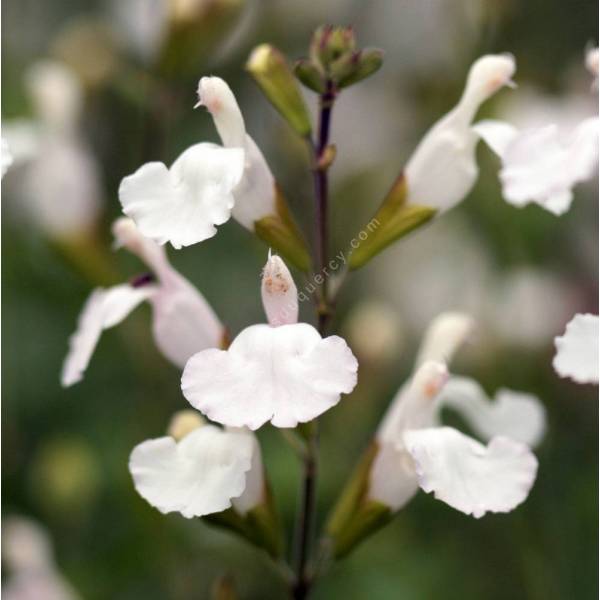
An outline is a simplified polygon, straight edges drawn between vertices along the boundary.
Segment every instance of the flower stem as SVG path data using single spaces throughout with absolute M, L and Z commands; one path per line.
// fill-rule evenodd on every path
M 316 142 L 309 141 L 313 157 L 313 171 L 315 195 L 315 212 L 316 276 L 320 275 L 322 279 L 317 306 L 318 328 L 320 334 L 325 335 L 332 313 L 328 295 L 327 271 L 329 238 L 328 211 L 328 166 L 325 155 L 329 142 L 332 109 L 335 98 L 335 90 L 333 84 L 329 81 L 325 93 L 320 96 L 320 105 L 319 128 Z M 295 578 L 291 593 L 294 600 L 304 600 L 309 594 L 315 578 L 310 569 L 309 558 L 313 544 L 315 515 L 315 503 L 317 480 L 319 435 L 318 422 L 315 418 L 308 426 L 306 433 L 306 452 L 304 458 L 303 488 L 296 535 Z

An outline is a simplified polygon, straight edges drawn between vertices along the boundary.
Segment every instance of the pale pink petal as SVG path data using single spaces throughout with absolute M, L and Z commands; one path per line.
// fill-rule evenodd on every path
M 189 402 L 212 420 L 234 427 L 246 426 L 254 430 L 268 421 L 278 427 L 294 427 L 300 422 L 310 421 L 337 403 L 342 393 L 350 393 L 356 384 L 357 361 L 343 339 L 333 336 L 323 339 L 311 325 L 295 324 L 272 327 L 265 325 L 255 325 L 247 328 L 238 335 L 227 351 L 206 350 L 195 355 L 187 362 L 182 379 L 182 390 Z
M 269 258 L 263 270 L 261 288 L 261 293 L 263 305 L 269 324 L 275 326 L 298 323 L 298 294 L 296 286 L 289 270 L 281 258 L 269 252 Z

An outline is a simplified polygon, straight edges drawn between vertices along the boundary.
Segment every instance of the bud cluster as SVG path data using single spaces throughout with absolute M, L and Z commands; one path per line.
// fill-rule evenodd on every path
M 326 93 L 328 81 L 332 83 L 335 89 L 341 89 L 357 83 L 373 74 L 381 67 L 383 60 L 383 51 L 375 48 L 357 49 L 354 31 L 352 27 L 337 27 L 326 25 L 318 28 L 313 35 L 310 47 L 310 54 L 309 58 L 300 59 L 295 66 L 294 71 L 299 80 L 307 87 L 320 94 Z

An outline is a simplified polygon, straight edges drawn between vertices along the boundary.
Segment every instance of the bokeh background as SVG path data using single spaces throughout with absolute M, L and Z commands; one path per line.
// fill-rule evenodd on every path
M 375 0 L 371 1 L 115 0 L 4 0 L 2 7 L 2 130 L 22 132 L 23 158 L 3 179 L 2 217 L 3 291 L 2 514 L 28 516 L 44 526 L 54 545 L 57 567 L 83 599 L 208 599 L 214 579 L 227 571 L 234 576 L 242 598 L 285 598 L 278 576 L 259 553 L 227 534 L 178 515 L 162 516 L 135 493 L 127 469 L 128 456 L 135 443 L 162 435 L 171 414 L 187 405 L 179 390 L 179 373 L 158 354 L 150 335 L 148 307 L 139 308 L 122 326 L 105 333 L 83 382 L 65 391 L 58 385 L 61 364 L 82 303 L 93 287 L 125 280 L 145 269 L 134 257 L 111 251 L 110 223 L 119 213 L 117 190 L 120 179 L 149 159 L 170 162 L 192 142 L 218 139 L 208 114 L 192 110 L 198 78 L 207 73 L 224 77 L 236 93 L 252 136 L 257 140 L 307 232 L 313 213 L 306 150 L 263 98 L 242 67 L 252 47 L 263 41 L 274 43 L 293 59 L 305 55 L 311 30 L 323 22 L 355 25 L 360 44 L 383 47 L 388 54 L 378 75 L 340 95 L 334 114 L 333 135 L 339 154 L 332 171 L 332 215 L 335 249 L 342 248 L 370 216 L 426 128 L 458 100 L 470 62 L 485 52 L 511 51 L 516 57 L 518 90 L 501 92 L 480 113 L 522 123 L 545 122 L 575 123 L 598 110 L 582 60 L 587 43 L 597 43 L 598 4 L 593 0 Z M 323 419 L 319 508 L 322 519 L 393 395 L 410 371 L 419 339 L 430 318 L 445 309 L 467 309 L 478 321 L 477 335 L 452 366 L 454 372 L 476 376 L 490 393 L 501 386 L 537 394 L 547 407 L 550 428 L 539 450 L 540 474 L 528 501 L 511 514 L 474 520 L 421 493 L 388 526 L 328 573 L 313 596 L 317 599 L 585 599 L 598 597 L 598 389 L 559 379 L 552 370 L 553 339 L 575 312 L 597 312 L 598 181 L 578 187 L 572 209 L 560 219 L 533 205 L 519 210 L 503 202 L 497 178 L 498 161 L 483 145 L 479 148 L 481 175 L 476 188 L 457 209 L 388 250 L 348 282 L 340 298 L 337 323 L 361 361 L 360 386 Z M 233 333 L 263 319 L 258 285 L 267 249 L 231 220 L 212 240 L 169 255 L 176 266 L 198 286 Z M 35 65 L 49 57 L 71 68 L 82 103 L 68 127 L 46 128 L 42 142 L 33 148 L 26 132 L 50 119 L 36 93 Z M 292 524 L 300 477 L 294 455 L 276 431 L 266 427 L 259 434 L 278 505 L 289 528 Z M 312 319 L 311 306 L 301 307 L 306 320 Z

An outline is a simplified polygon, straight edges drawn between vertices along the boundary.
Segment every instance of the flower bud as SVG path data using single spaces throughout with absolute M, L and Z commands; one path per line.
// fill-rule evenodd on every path
M 253 77 L 265 95 L 283 117 L 300 136 L 310 135 L 311 127 L 309 114 L 299 90 L 295 79 L 282 53 L 274 47 L 268 44 L 261 44 L 254 49 L 247 62 L 246 69 Z
M 383 51 L 379 49 L 373 48 L 364 50 L 351 54 L 349 59 L 345 57 L 340 59 L 332 67 L 332 72 L 338 87 L 341 88 L 348 87 L 368 77 L 376 72 L 383 65 Z
M 326 85 L 323 73 L 319 66 L 317 65 L 309 59 L 299 59 L 294 66 L 294 73 L 304 86 L 319 94 L 325 93 L 326 89 Z
M 205 420 L 197 411 L 186 409 L 175 412 L 171 419 L 167 429 L 167 434 L 178 442 L 194 430 L 202 426 L 207 422 Z
M 270 254 L 263 270 L 261 292 L 264 309 L 270 325 L 277 326 L 298 323 L 298 296 L 297 289 L 289 270 L 280 256 Z
M 326 71 L 329 71 L 330 64 L 341 57 L 345 54 L 353 52 L 356 46 L 354 31 L 352 27 L 335 27 L 331 25 L 326 25 L 320 27 L 314 32 L 310 48 L 310 54 L 312 59 Z

